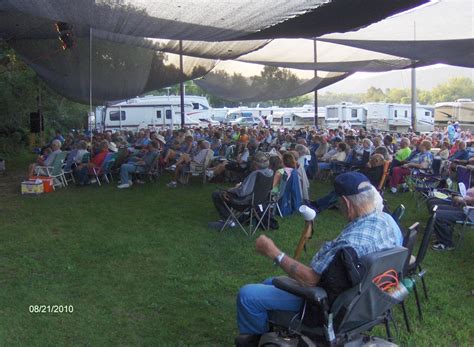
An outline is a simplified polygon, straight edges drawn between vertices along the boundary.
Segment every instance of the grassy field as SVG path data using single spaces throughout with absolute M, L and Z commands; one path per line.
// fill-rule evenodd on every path
M 0 195 L 0 284 L 0 345 L 124 345 L 231 346 L 237 332 L 235 321 L 235 295 L 242 284 L 259 281 L 282 272 L 254 251 L 254 238 L 246 237 L 240 230 L 231 230 L 220 234 L 207 228 L 207 221 L 217 219 L 209 196 L 216 186 L 195 181 L 189 186 L 172 190 L 164 186 L 169 177 L 163 177 L 158 183 L 118 190 L 115 185 L 80 188 L 73 187 L 36 197 L 19 195 L 14 175 L 0 178 L 3 187 L 14 185 L 11 192 L 6 190 Z M 417 321 L 413 297 L 408 302 L 413 331 L 410 337 L 405 331 L 400 310 L 395 311 L 400 328 L 399 344 L 410 346 L 474 346 L 474 277 L 472 269 L 474 233 L 469 232 L 461 252 L 436 253 L 429 250 L 425 263 L 431 301 L 423 301 L 425 321 Z M 335 238 L 345 223 L 337 211 L 326 211 L 318 217 L 314 236 L 304 260 L 308 261 L 323 241 Z M 300 216 L 280 220 L 280 230 L 268 233 L 283 250 L 292 253 L 304 223 Z M 392 206 L 402 202 L 409 207 L 402 223 L 407 226 L 415 221 L 426 222 L 427 216 L 425 208 L 416 209 L 409 194 L 388 197 Z M 29 305 L 73 305 L 74 313 L 29 313 Z M 331 187 L 313 183 L 312 196 L 322 195 Z

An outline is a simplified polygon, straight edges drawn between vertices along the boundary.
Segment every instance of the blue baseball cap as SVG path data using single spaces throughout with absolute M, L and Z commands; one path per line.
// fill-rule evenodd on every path
M 335 191 L 338 196 L 348 196 L 355 195 L 368 190 L 371 189 L 371 185 L 358 189 L 359 185 L 364 182 L 370 182 L 366 176 L 359 172 L 349 172 L 338 175 L 335 179 L 334 184 Z

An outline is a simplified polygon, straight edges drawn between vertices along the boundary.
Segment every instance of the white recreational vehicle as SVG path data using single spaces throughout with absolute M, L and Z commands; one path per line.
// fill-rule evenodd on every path
M 274 112 L 272 118 L 271 123 L 271 127 L 276 129 L 281 128 L 292 128 L 297 129 L 314 126 L 314 112 L 296 112 L 281 111 L 277 112 Z
M 363 105 L 367 112 L 366 127 L 369 129 L 373 128 L 379 130 L 406 131 L 412 124 L 412 118 L 411 105 L 407 104 L 372 103 L 367 103 Z M 415 130 L 421 132 L 434 131 L 434 115 L 432 107 L 424 105 L 417 105 Z
M 454 102 L 447 102 L 437 103 L 435 106 L 435 125 L 441 127 L 446 127 L 449 121 L 454 122 L 458 121 L 462 129 L 474 129 L 474 102 L 470 99 L 459 99 Z
M 345 122 L 351 125 L 352 128 L 361 128 L 365 126 L 367 119 L 367 110 L 361 105 L 352 104 L 352 103 L 343 102 L 343 103 L 336 105 L 330 105 L 326 107 L 326 127 L 330 129 L 335 129 L 340 126 Z
M 181 126 L 181 109 L 179 96 L 151 96 L 139 97 L 101 107 L 96 108 L 96 118 L 100 123 L 101 130 L 134 130 L 146 128 L 154 128 L 177 127 Z M 184 98 L 185 124 L 189 126 L 206 126 L 207 124 L 216 122 L 212 120 L 212 110 L 206 98 L 201 96 L 186 95 Z

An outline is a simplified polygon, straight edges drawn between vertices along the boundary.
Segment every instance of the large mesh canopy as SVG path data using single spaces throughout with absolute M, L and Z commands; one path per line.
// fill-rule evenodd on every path
M 134 97 L 147 91 L 154 90 L 183 81 L 201 77 L 211 70 L 216 61 L 185 56 L 183 74 L 179 71 L 179 55 L 160 52 L 138 47 L 131 48 L 126 45 L 95 39 L 92 45 L 92 85 L 92 96 L 94 103 L 100 103 L 109 100 Z M 42 40 L 21 40 L 13 42 L 12 46 L 27 63 L 57 92 L 71 99 L 85 103 L 89 102 L 89 58 L 90 52 L 88 39 L 78 38 L 75 49 L 66 50 L 58 49 L 57 40 L 46 39 Z
M 359 71 L 377 72 L 442 63 L 467 67 L 473 67 L 473 45 L 472 0 L 448 0 L 434 1 L 414 9 L 428 0 L 263 0 L 259 1 L 161 0 L 0 0 L 0 36 L 53 88 L 69 98 L 83 102 L 89 99 L 89 85 L 92 80 L 92 97 L 95 103 L 132 97 L 186 80 L 200 78 L 196 83 L 211 93 L 232 101 L 255 101 L 286 98 L 303 94 L 325 87 Z M 60 50 L 55 27 L 56 22 L 70 23 L 76 43 L 74 47 L 65 51 Z M 183 55 L 183 72 L 179 72 L 179 54 Z M 268 74 L 270 68 L 288 68 Z M 314 70 L 318 70 L 318 75 L 314 78 Z M 288 80 L 280 83 L 282 76 Z M 93 73 L 89 80 L 89 68 Z

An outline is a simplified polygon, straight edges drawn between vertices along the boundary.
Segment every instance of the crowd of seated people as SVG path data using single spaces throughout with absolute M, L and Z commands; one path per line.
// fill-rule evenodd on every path
M 290 162 L 288 153 L 294 158 L 295 164 L 290 165 L 298 171 L 301 193 L 304 200 L 308 199 L 309 178 L 322 177 L 317 174 L 326 171 L 335 175 L 346 171 L 357 170 L 367 174 L 374 184 L 380 176 L 384 161 L 391 161 L 389 185 L 393 193 L 405 188 L 403 178 L 417 171 L 429 171 L 435 158 L 440 158 L 445 174 L 454 177 L 457 166 L 474 164 L 474 160 L 470 162 L 470 153 L 466 148 L 466 144 L 470 139 L 470 132 L 459 132 L 452 142 L 445 131 L 435 131 L 429 134 L 401 133 L 347 129 L 317 130 L 313 128 L 301 129 L 275 129 L 259 127 L 246 128 L 235 125 L 231 127 L 223 126 L 210 126 L 206 128 L 188 128 L 177 130 L 166 129 L 153 131 L 145 128 L 136 132 L 128 131 L 107 131 L 103 133 L 94 133 L 92 137 L 75 134 L 67 134 L 63 137 L 59 131 L 35 163 L 30 166 L 28 174 L 32 175 L 37 165 L 50 165 L 56 153 L 64 149 L 75 155 L 75 174 L 79 184 L 86 185 L 95 179 L 91 169 L 101 167 L 108 153 L 114 153 L 115 162 L 114 167 L 116 173 L 120 173 L 120 188 L 129 188 L 134 180 L 141 183 L 140 174 L 149 170 L 156 160 L 160 170 L 167 169 L 173 172 L 173 178 L 168 186 L 175 187 L 179 184 L 181 175 L 192 164 L 202 164 L 208 149 L 212 151 L 213 159 L 206 173 L 209 180 L 220 181 L 241 182 L 250 172 L 250 163 L 256 152 L 262 152 L 270 156 L 279 156 L 284 168 Z M 433 146 L 438 148 L 438 153 L 432 151 Z

